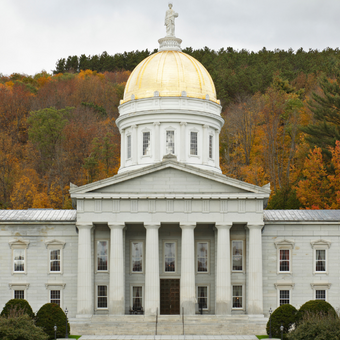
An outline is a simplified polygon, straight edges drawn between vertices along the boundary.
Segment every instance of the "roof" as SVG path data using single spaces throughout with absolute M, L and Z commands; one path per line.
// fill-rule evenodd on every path
M 64 210 L 42 209 L 30 209 L 28 210 L 0 210 L 0 221 L 13 222 L 25 221 L 26 222 L 42 222 L 46 221 L 51 222 L 76 222 L 76 210 Z
M 317 222 L 340 222 L 340 210 L 265 210 L 264 213 L 264 222 L 292 222 L 296 221 Z
M 132 98 L 137 99 L 149 98 L 154 97 L 156 92 L 158 97 L 181 97 L 184 90 L 187 97 L 202 99 L 206 99 L 208 94 L 208 99 L 219 104 L 219 102 L 216 98 L 216 93 L 213 81 L 209 73 L 201 63 L 189 55 L 178 51 L 162 51 L 151 55 L 142 61 L 132 72 L 127 82 L 124 93 L 124 98 L 121 102 L 121 104 L 131 100 Z

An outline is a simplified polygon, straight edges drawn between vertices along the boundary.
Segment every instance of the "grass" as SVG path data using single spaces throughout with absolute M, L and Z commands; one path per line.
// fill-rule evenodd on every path
M 80 335 L 69 335 L 69 338 L 76 339 L 78 339 L 82 336 Z
M 257 338 L 260 339 L 267 339 L 270 337 L 267 335 L 257 335 Z

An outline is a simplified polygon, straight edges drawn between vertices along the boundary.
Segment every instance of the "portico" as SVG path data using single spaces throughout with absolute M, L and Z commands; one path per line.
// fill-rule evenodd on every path
M 159 314 L 162 308 L 161 280 L 179 280 L 180 313 L 184 310 L 185 315 L 193 315 L 199 312 L 199 302 L 204 302 L 204 314 L 227 315 L 238 313 L 262 315 L 262 275 L 258 275 L 261 270 L 261 238 L 263 201 L 268 194 L 268 188 L 261 188 L 217 175 L 212 179 L 205 178 L 205 172 L 189 166 L 185 166 L 173 159 L 166 159 L 157 164 L 138 171 L 132 171 L 127 175 L 118 175 L 108 180 L 73 189 L 72 196 L 77 199 L 78 213 L 77 227 L 79 235 L 78 260 L 80 264 L 78 272 L 78 289 L 84 293 L 78 295 L 78 316 L 82 317 L 96 314 L 119 315 L 128 314 L 135 302 L 134 292 L 138 291 L 138 303 L 140 303 L 146 316 Z M 120 192 L 120 188 L 136 187 L 137 182 L 158 184 L 158 178 L 167 178 L 158 189 L 158 185 L 150 186 L 149 193 L 135 194 Z M 97 243 L 107 241 L 106 249 L 108 266 L 103 270 L 98 270 L 98 257 L 103 256 L 97 249 Z M 98 286 L 107 286 L 107 307 L 98 308 Z M 240 290 L 241 307 L 235 308 L 233 301 L 233 286 Z M 194 192 L 194 181 L 192 177 L 201 182 L 202 193 Z M 235 255 L 235 246 L 240 247 L 240 253 Z

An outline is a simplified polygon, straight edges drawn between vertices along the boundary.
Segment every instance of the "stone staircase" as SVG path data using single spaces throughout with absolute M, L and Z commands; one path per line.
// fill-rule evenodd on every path
M 92 336 L 128 336 L 120 339 L 135 339 L 130 336 L 144 336 L 140 339 L 148 339 L 150 335 L 153 340 L 156 330 L 155 317 L 139 315 L 126 315 L 124 316 L 94 316 L 89 319 L 70 319 L 71 333 L 74 334 Z M 266 334 L 265 329 L 267 318 L 261 317 L 252 317 L 247 315 L 231 316 L 200 315 L 198 316 L 186 316 L 184 319 L 184 334 L 188 340 L 188 336 L 215 336 L 238 335 L 243 335 Z M 181 316 L 178 315 L 174 316 L 158 316 L 157 333 L 158 336 L 183 336 L 183 325 Z

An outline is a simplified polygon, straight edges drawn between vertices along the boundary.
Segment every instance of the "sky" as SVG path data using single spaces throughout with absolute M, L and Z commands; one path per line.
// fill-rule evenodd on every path
M 50 73 L 54 70 L 57 60 L 75 55 L 91 55 L 100 54 L 105 51 L 109 54 L 148 49 L 152 51 L 158 47 L 158 39 L 165 36 L 164 16 L 169 4 L 166 0 L 0 0 L 0 74 L 7 75 L 18 73 L 33 75 L 44 70 Z M 301 47 L 305 50 L 314 49 L 337 48 L 340 44 L 340 0 L 173 0 L 173 8 L 179 15 L 176 21 L 176 36 L 182 39 L 182 48 L 189 47 L 196 49 L 206 47 L 217 50 L 229 47 L 239 50 L 244 49 L 256 52 L 264 47 L 269 50 L 291 48 L 295 51 Z

